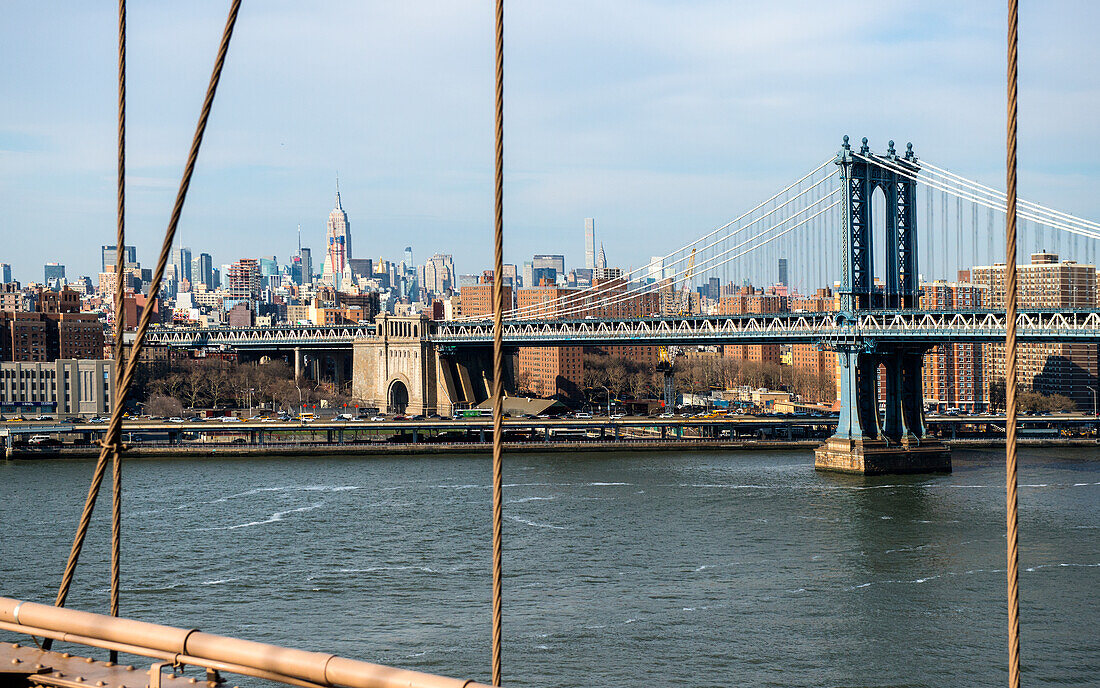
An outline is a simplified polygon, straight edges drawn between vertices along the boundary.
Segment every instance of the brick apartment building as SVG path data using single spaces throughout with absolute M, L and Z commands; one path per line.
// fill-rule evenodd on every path
M 835 352 L 822 349 L 812 344 L 794 344 L 790 346 L 792 367 L 815 376 L 837 375 L 838 362 Z M 836 310 L 836 297 L 830 289 L 817 289 L 812 296 L 792 296 L 787 300 L 791 312 L 803 312 L 807 313 L 830 312 Z M 828 403 L 836 399 L 822 399 L 817 401 Z
M 587 297 L 584 310 L 570 315 L 569 317 L 584 317 L 591 315 L 599 318 L 630 319 L 651 317 L 661 312 L 661 293 L 641 290 L 622 277 L 610 279 L 593 279 L 591 294 Z M 626 358 L 645 368 L 655 369 L 658 361 L 659 346 L 646 345 L 586 347 L 585 353 L 601 354 Z
M 989 404 L 989 384 L 983 346 L 979 344 L 944 344 L 935 347 L 925 355 L 923 373 L 923 395 L 926 404 L 934 404 L 938 411 L 957 408 L 973 412 L 987 411 Z M 965 281 L 969 276 L 969 271 L 960 271 L 960 282 L 935 282 L 922 285 L 922 294 L 919 301 L 921 309 L 936 310 L 965 311 L 981 309 L 987 297 L 988 288 Z
M 1098 353 L 1097 344 L 1079 343 L 1025 343 L 1018 347 L 1018 384 L 1044 394 L 1062 394 L 1071 397 L 1079 408 L 1092 410 L 1093 394 L 1097 387 Z M 1059 261 L 1059 255 L 1043 251 L 1032 255 L 1030 264 L 1017 266 L 1018 304 L 1021 309 L 1068 309 L 1097 307 L 1097 267 L 1070 261 Z M 1005 308 L 1005 264 L 1000 263 L 989 266 L 977 266 L 972 269 L 972 282 L 986 287 L 988 297 L 987 308 L 1000 309 Z M 989 344 L 983 354 L 986 358 L 991 382 L 1004 379 L 1006 372 L 1004 344 Z
M 477 285 L 469 285 L 461 287 L 460 294 L 462 316 L 475 316 L 491 315 L 493 311 L 493 270 L 487 270 L 479 277 Z M 503 300 L 505 310 L 511 310 L 513 302 L 513 289 L 511 285 L 506 284 L 502 287 L 504 291 Z
M 104 330 L 97 316 L 89 313 L 80 313 L 80 295 L 70 289 L 63 289 L 59 292 L 47 291 L 40 292 L 36 301 L 38 311 L 0 311 L 0 361 L 23 362 L 47 362 L 59 359 L 98 359 L 103 356 Z
M 577 397 L 583 388 L 583 347 L 523 347 L 518 350 L 515 372 L 517 384 L 522 383 L 533 394 L 540 397 L 564 396 Z M 575 301 L 567 298 L 577 293 L 576 289 L 562 288 L 548 284 L 544 281 L 539 287 L 518 289 L 516 293 L 516 302 L 522 318 L 555 318 L 575 305 Z M 466 299 L 463 294 L 463 313 L 468 315 Z
M 719 315 L 735 315 L 765 313 L 778 313 L 789 312 L 789 297 L 777 294 L 772 290 L 753 289 L 752 287 L 745 286 L 720 297 L 718 307 Z M 723 355 L 738 360 L 779 365 L 781 362 L 782 344 L 734 344 L 723 346 Z

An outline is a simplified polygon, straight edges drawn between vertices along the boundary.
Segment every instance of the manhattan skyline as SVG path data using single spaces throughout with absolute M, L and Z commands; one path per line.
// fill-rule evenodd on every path
M 657 247 L 678 245 L 672 236 L 703 234 L 785 184 L 788 169 L 805 169 L 833 154 L 841 134 L 866 135 L 880 148 L 887 139 L 912 140 L 920 154 L 999 188 L 1003 175 L 1003 95 L 995 86 L 1003 72 L 999 3 L 958 6 L 853 3 L 799 6 L 805 21 L 783 28 L 781 11 L 705 4 L 517 7 L 510 10 L 507 40 L 506 260 L 516 264 L 535 253 L 564 251 L 568 265 L 584 264 L 583 218 L 594 217 L 615 265 L 644 266 Z M 306 246 L 322 257 L 334 174 L 340 170 L 344 204 L 355 221 L 357 256 L 399 256 L 408 244 L 420 258 L 435 252 L 452 253 L 461 272 L 489 262 L 491 217 L 489 9 L 473 4 L 434 4 L 414 7 L 332 2 L 320 11 L 275 2 L 247 6 L 175 245 L 212 253 L 217 266 L 257 252 L 287 258 L 296 250 L 298 223 Z M 58 17 L 28 5 L 13 9 L 0 53 L 16 69 L 0 90 L 9 106 L 0 116 L 0 230 L 16 238 L 4 257 L 22 281 L 34 280 L 45 262 L 60 261 L 71 275 L 96 274 L 98 247 L 113 240 L 114 102 L 113 7 L 76 7 Z M 130 18 L 128 240 L 147 263 L 159 247 L 224 9 L 217 1 L 184 8 L 160 5 L 133 8 Z M 1099 50 L 1086 34 L 1100 14 L 1090 3 L 1062 2 L 1057 13 L 1025 8 L 1021 84 L 1021 195 L 1088 217 L 1100 216 L 1100 199 L 1093 192 L 1100 173 L 1092 157 L 1100 138 L 1094 115 L 1100 103 L 1100 78 L 1088 70 L 1066 70 L 1066 64 L 1095 64 Z M 47 45 L 30 41 L 46 23 L 56 39 Z

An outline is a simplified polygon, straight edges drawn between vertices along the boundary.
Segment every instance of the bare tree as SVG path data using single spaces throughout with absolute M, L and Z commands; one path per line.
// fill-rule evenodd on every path
M 182 405 L 178 399 L 168 396 L 160 394 L 153 394 L 148 399 L 145 405 L 146 412 L 152 415 L 169 417 L 182 415 L 183 411 Z

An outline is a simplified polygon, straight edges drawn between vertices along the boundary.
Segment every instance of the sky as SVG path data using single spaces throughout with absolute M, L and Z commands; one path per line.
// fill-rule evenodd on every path
M 993 1 L 692 2 L 687 0 L 508 0 L 506 13 L 505 259 L 520 264 L 534 253 L 565 253 L 568 268 L 584 265 L 584 217 L 593 217 L 610 265 L 639 266 L 730 220 L 834 155 L 845 133 L 881 152 L 889 139 L 913 142 L 918 156 L 998 188 L 1004 187 L 1005 2 Z M 419 264 L 436 252 L 453 254 L 458 273 L 478 273 L 492 261 L 493 18 L 491 1 L 245 0 L 179 229 L 180 244 L 213 255 L 215 265 L 270 254 L 285 262 L 296 250 L 299 223 L 304 244 L 320 255 L 337 176 L 357 256 L 400 260 L 407 245 Z M 99 272 L 100 245 L 115 243 L 116 14 L 113 2 L 59 1 L 9 4 L 0 28 L 0 210 L 0 258 L 21 282 L 40 281 L 44 262 L 63 262 L 69 277 Z M 128 3 L 127 244 L 137 244 L 139 260 L 151 267 L 159 250 L 228 7 L 228 0 L 146 1 Z M 1020 28 L 1020 195 L 1093 220 L 1100 220 L 1100 41 L 1100 2 L 1024 0 Z

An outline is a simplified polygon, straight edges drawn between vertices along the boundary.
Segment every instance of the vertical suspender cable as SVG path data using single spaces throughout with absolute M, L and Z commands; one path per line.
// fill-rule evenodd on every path
M 215 64 L 204 100 L 186 164 L 149 291 L 150 297 L 154 299 L 159 291 L 197 159 L 240 6 L 242 0 L 232 0 Z M 55 602 L 55 606 L 64 606 L 75 572 L 104 475 L 110 447 L 109 440 L 104 443 L 99 455 L 63 577 Z M 154 308 L 145 308 L 142 313 L 124 371 L 115 390 L 116 398 L 106 436 L 110 438 L 119 436 L 122 417 L 122 406 L 135 374 L 142 344 L 150 323 Z M 116 265 L 122 257 L 116 252 Z
M 1008 660 L 1009 688 L 1020 688 L 1019 599 L 1018 576 L 1019 557 L 1018 548 L 1018 496 L 1016 431 L 1017 409 L 1017 289 L 1016 250 L 1017 156 L 1018 0 L 1008 0 L 1008 42 L 1006 174 L 1007 180 L 1006 247 L 1005 287 L 1006 291 L 1006 352 L 1007 360 L 1006 383 L 1006 501 L 1007 551 Z
M 118 7 L 118 132 L 117 169 L 117 209 L 115 316 L 112 392 L 115 398 L 115 406 L 120 409 L 124 400 L 119 393 L 122 374 L 123 334 L 125 321 L 124 312 L 124 274 L 125 262 L 122 258 L 125 250 L 125 123 L 126 83 L 125 79 L 126 59 L 126 0 L 119 0 Z M 118 617 L 119 611 L 121 541 L 122 486 L 120 434 L 122 429 L 118 426 L 116 435 L 108 439 L 112 447 L 112 504 L 111 527 L 110 602 L 110 615 Z M 117 663 L 117 651 L 111 650 L 110 661 Z
M 492 685 L 501 686 L 502 604 L 502 496 L 503 432 L 502 424 L 503 408 L 503 381 L 504 369 L 502 335 L 502 324 L 504 308 L 503 269 L 503 156 L 504 0 L 496 0 L 495 25 L 495 181 L 494 198 L 494 271 L 493 289 L 494 307 L 493 338 L 493 410 L 492 487 L 492 625 L 491 636 L 492 650 L 491 661 Z

